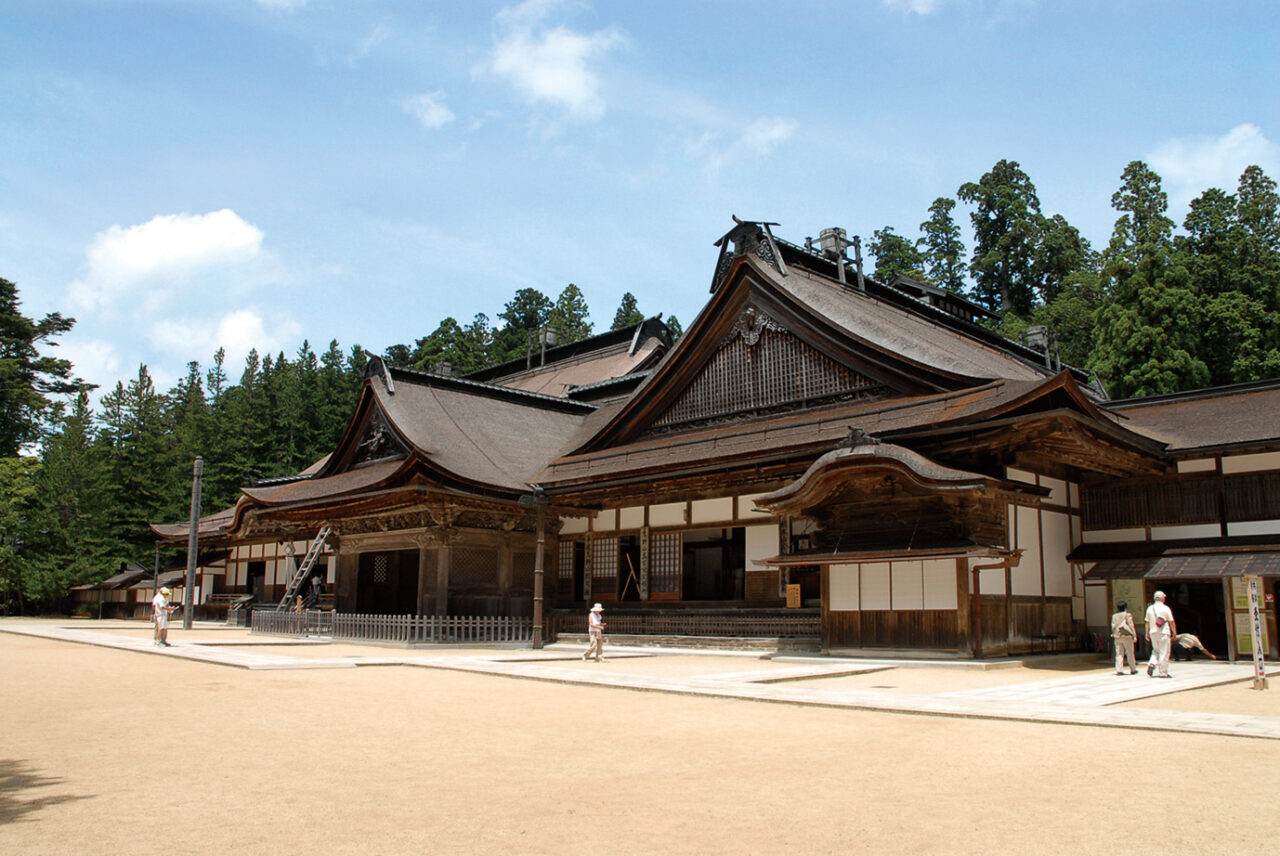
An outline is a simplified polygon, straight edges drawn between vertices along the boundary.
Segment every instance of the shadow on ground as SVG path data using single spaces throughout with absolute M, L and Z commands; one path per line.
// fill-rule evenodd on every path
M 72 801 L 90 798 L 82 795 L 50 794 L 34 793 L 41 789 L 63 784 L 64 779 L 42 775 L 27 763 L 10 759 L 0 759 L 0 824 L 14 823 L 45 808 Z

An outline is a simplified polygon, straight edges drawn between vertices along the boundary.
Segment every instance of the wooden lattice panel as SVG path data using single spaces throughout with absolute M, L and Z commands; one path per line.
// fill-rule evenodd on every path
M 701 373 L 667 411 L 654 424 L 658 427 L 668 427 L 778 410 L 795 409 L 829 400 L 872 395 L 882 388 L 878 383 L 832 360 L 788 332 L 769 329 L 761 332 L 753 345 L 745 336 L 733 336 L 721 346 Z
M 497 580 L 497 553 L 494 549 L 472 548 L 456 548 L 452 551 L 449 582 L 451 586 L 465 587 L 470 586 L 482 586 L 495 584 Z
M 558 577 L 562 580 L 571 581 L 573 577 L 573 561 L 575 541 L 571 540 L 560 541 L 559 548 L 559 562 Z
M 593 558 L 592 567 L 592 575 L 596 580 L 616 579 L 618 571 L 618 549 L 619 543 L 617 537 L 596 537 L 592 543 Z
M 511 588 L 512 592 L 525 593 L 532 593 L 534 586 L 534 578 L 536 563 L 536 554 L 532 552 L 515 552 L 512 556 L 512 571 Z
M 670 593 L 679 591 L 681 556 L 681 533 L 655 533 L 650 536 L 650 556 L 649 589 L 651 593 Z

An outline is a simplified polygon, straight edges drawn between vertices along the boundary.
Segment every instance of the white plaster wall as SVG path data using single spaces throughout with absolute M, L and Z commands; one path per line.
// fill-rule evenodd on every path
M 1146 533 L 1144 528 L 1130 528 L 1126 529 L 1096 530 L 1086 530 L 1082 532 L 1082 540 L 1086 543 L 1108 543 L 1128 541 L 1141 541 L 1146 540 Z
M 563 535 L 571 535 L 584 533 L 588 531 L 588 518 L 584 517 L 561 517 L 562 525 L 560 532 Z
M 1204 459 L 1186 460 L 1177 462 L 1177 472 L 1184 473 L 1211 472 L 1215 470 L 1215 459 L 1211 458 Z
M 1069 502 L 1067 486 L 1067 482 L 1062 480 L 1042 476 L 1040 479 L 1041 486 L 1050 488 L 1051 492 L 1045 501 L 1050 504 L 1055 505 L 1066 506 Z
M 651 527 L 660 527 L 679 526 L 685 524 L 685 503 L 669 503 L 665 504 L 653 505 L 649 507 L 649 518 Z
M 1256 535 L 1265 535 L 1280 534 L 1280 520 L 1269 520 L 1267 521 L 1253 521 L 1229 523 L 1227 530 L 1229 536 Z
M 1039 595 L 1041 591 L 1041 569 L 1040 564 L 1041 548 L 1037 513 L 1036 509 L 1015 506 L 1011 509 L 1015 530 L 1014 545 L 1024 550 L 1019 565 L 1013 568 L 1011 574 L 1011 594 L 1016 595 Z
M 893 609 L 910 610 L 919 610 L 924 608 L 922 563 L 919 561 L 891 562 L 892 604 Z
M 1217 523 L 1177 526 L 1167 526 L 1151 527 L 1151 540 L 1155 541 L 1191 538 L 1211 538 L 1220 536 L 1220 528 Z
M 1080 509 L 1080 493 L 1079 486 L 1075 483 L 1068 483 L 1068 488 L 1069 506 L 1073 509 Z
M 741 519 L 760 518 L 768 518 L 772 516 L 768 511 L 759 511 L 755 509 L 755 498 L 764 494 L 755 494 L 747 496 L 741 496 L 737 498 L 738 517 Z
M 599 532 L 608 532 L 616 530 L 617 526 L 617 515 L 615 509 L 604 509 L 596 514 L 593 521 L 593 530 Z
M 859 566 L 851 564 L 837 564 L 830 566 L 828 599 L 830 611 L 856 611 L 860 609 L 859 594 Z
M 1085 609 L 1085 618 L 1087 626 L 1109 626 L 1110 614 L 1107 601 L 1105 585 L 1090 585 L 1085 587 L 1084 601 Z M 1129 608 L 1134 612 L 1134 605 Z
M 1066 557 L 1071 550 L 1071 520 L 1069 515 L 1057 512 L 1042 511 L 1041 516 L 1045 578 L 1045 594 L 1051 596 L 1069 596 L 1073 594 L 1073 575 Z
M 1036 483 L 1036 476 L 1031 472 L 1010 467 L 1006 469 L 1006 477 L 1011 480 L 1034 484 Z
M 644 506 L 638 506 L 636 507 L 628 507 L 619 509 L 619 528 L 625 530 L 640 529 L 644 524 Z
M 1004 581 L 1005 572 L 1003 568 L 998 568 L 979 571 L 979 594 L 1003 595 L 1005 590 Z M 969 559 L 969 570 L 978 565 L 990 564 L 994 562 L 993 557 L 979 557 Z M 970 579 L 973 574 L 969 573 Z
M 861 565 L 861 610 L 887 610 L 891 608 L 890 595 L 890 568 L 889 563 L 870 563 Z
M 954 559 L 932 559 L 922 562 L 923 594 L 923 608 L 928 609 L 956 609 L 958 605 L 957 590 L 956 563 Z
M 1268 470 L 1280 469 L 1280 453 L 1265 453 L 1233 456 L 1222 458 L 1223 472 L 1227 474 Z
M 780 543 L 778 526 L 771 524 L 744 526 L 745 541 L 746 569 L 750 570 L 771 567 L 762 560 L 776 556 L 780 553 Z
M 731 496 L 717 499 L 703 500 L 696 500 L 691 503 L 691 523 L 695 524 L 717 522 L 729 522 L 733 520 L 734 500 Z

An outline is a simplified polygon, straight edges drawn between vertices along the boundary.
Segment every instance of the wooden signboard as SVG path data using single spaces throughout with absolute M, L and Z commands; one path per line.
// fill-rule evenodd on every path
M 799 608 L 802 606 L 801 593 L 801 586 L 798 584 L 788 584 L 786 587 L 786 604 L 787 608 Z

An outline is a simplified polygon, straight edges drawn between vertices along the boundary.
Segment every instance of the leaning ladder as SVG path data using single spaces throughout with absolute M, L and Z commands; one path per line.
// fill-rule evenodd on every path
M 303 583 L 308 577 L 320 555 L 331 532 L 331 527 L 323 526 L 312 541 L 302 563 L 296 570 L 278 607 L 278 612 L 288 609 L 297 595 Z

